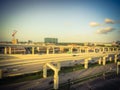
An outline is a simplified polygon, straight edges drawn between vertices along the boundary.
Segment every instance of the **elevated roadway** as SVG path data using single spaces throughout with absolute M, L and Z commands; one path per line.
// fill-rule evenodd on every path
M 105 53 L 86 53 L 70 54 L 57 54 L 41 55 L 0 55 L 0 57 L 4 60 L 0 60 L 0 69 L 4 70 L 2 71 L 6 73 L 4 73 L 5 78 L 7 76 L 11 76 L 23 74 L 27 73 L 36 72 L 42 70 L 42 66 L 46 63 L 52 63 L 54 64 L 59 62 L 60 64 L 61 62 L 61 67 L 63 63 L 64 67 L 66 65 L 70 65 L 71 62 L 72 66 L 74 64 L 77 62 L 78 63 L 83 63 L 84 65 L 84 60 L 88 58 L 92 58 L 91 60 L 95 59 L 93 58 L 98 58 L 108 55 L 112 54 L 112 55 L 117 53 L 115 52 L 107 52 Z M 11 56 L 13 58 L 8 58 Z
M 99 64 L 101 64 L 105 65 L 107 60 L 107 58 L 108 58 L 112 55 L 114 55 L 114 58 L 110 59 L 115 61 L 115 63 L 117 63 L 118 55 L 119 55 L 119 51 L 110 51 L 108 52 L 103 52 L 105 53 L 101 52 L 97 53 L 96 52 L 88 53 L 90 52 L 85 53 L 69 54 L 55 54 L 49 55 L 51 54 L 41 55 L 11 55 L 13 54 L 5 55 L 0 55 L 2 60 L 0 60 L 0 78 L 4 77 L 20 75 L 28 73 L 37 72 L 41 70 L 42 68 L 43 70 L 43 77 L 46 78 L 47 76 L 47 67 L 48 67 L 54 71 L 54 89 L 58 89 L 59 81 L 59 77 L 58 73 L 60 69 L 61 66 L 63 66 L 59 64 L 61 63 L 62 65 L 64 62 L 68 62 L 65 64 L 69 64 L 72 61 L 81 61 L 83 62 L 79 62 L 77 63 L 82 63 L 84 64 L 84 68 L 86 68 L 87 69 L 89 65 L 89 62 L 94 59 L 98 58 Z M 14 57 L 15 58 L 10 58 L 10 57 Z

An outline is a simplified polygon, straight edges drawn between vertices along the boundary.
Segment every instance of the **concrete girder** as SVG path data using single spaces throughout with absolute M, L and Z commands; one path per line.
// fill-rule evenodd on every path
M 46 65 L 51 68 L 51 69 L 55 71 L 56 70 L 60 71 L 59 70 L 59 69 L 55 66 L 50 63 L 47 63 Z

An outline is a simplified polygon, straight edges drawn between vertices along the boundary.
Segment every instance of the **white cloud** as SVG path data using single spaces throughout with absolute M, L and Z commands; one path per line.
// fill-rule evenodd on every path
M 99 34 L 106 34 L 113 31 L 114 30 L 116 29 L 111 27 L 105 27 L 107 28 L 98 29 L 97 32 Z
M 99 23 L 95 22 L 90 22 L 90 24 L 89 25 L 93 27 L 101 25 Z
M 107 18 L 105 19 L 105 23 L 109 23 L 114 24 L 115 23 L 114 20 Z

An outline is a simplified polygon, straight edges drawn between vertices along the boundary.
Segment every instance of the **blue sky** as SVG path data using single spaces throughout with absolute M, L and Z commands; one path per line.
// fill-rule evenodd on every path
M 30 40 L 34 41 L 43 42 L 44 38 L 47 37 L 55 37 L 59 39 L 59 42 L 108 42 L 115 41 L 120 39 L 120 34 L 119 36 L 120 30 L 120 0 L 0 0 L 0 41 L 11 41 L 12 37 L 13 30 L 17 30 L 16 38 L 20 41 L 26 41 Z M 93 26 L 89 23 L 93 23 L 98 25 Z M 112 21 L 115 23 L 108 23 Z M 108 22 L 104 20 L 106 20 L 107 18 Z

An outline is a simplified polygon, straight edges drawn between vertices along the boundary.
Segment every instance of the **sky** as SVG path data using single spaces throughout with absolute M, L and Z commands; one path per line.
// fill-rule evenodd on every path
M 110 42 L 120 40 L 120 0 L 0 0 L 0 41 L 11 41 L 12 39 L 12 33 L 16 30 L 18 31 L 17 32 L 15 36 L 19 41 L 26 41 L 31 40 L 37 42 L 44 42 L 44 38 L 47 37 L 58 38 L 59 43 L 60 42 Z

